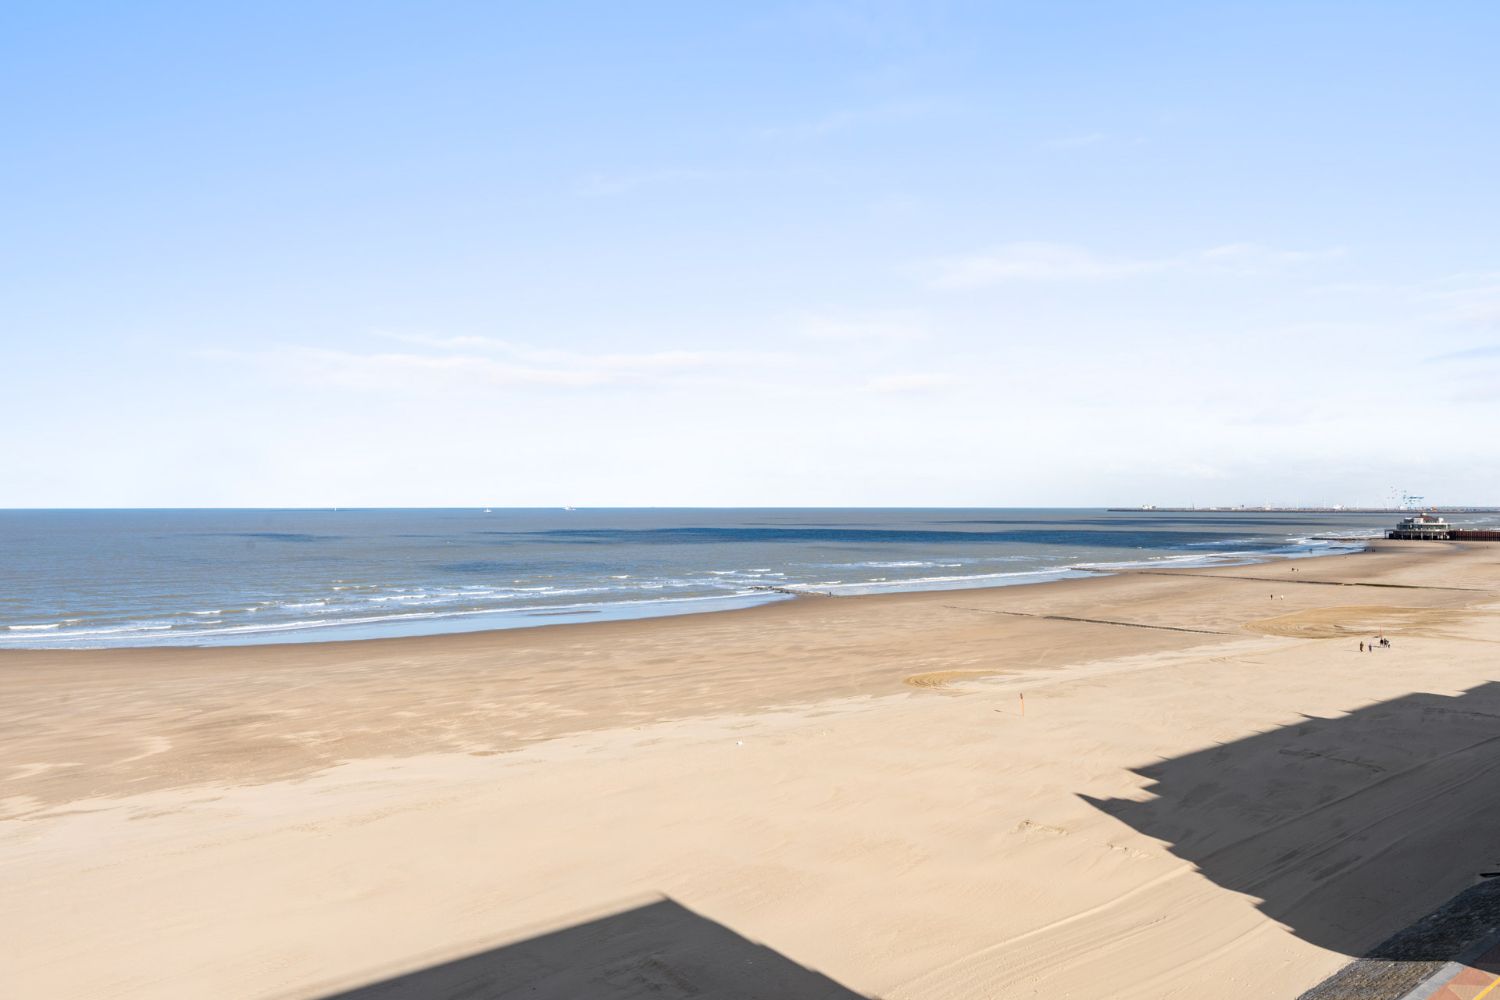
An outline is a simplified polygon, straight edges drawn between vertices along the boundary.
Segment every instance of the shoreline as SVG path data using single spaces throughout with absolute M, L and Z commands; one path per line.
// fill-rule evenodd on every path
M 411 975 L 410 995 L 440 996 L 444 962 L 475 961 L 505 984 L 562 934 L 571 978 L 538 996 L 607 995 L 609 977 L 659 961 L 683 980 L 752 974 L 727 935 L 755 944 L 757 960 L 813 970 L 853 996 L 934 1000 L 1086 993 L 1105 980 L 1120 1000 L 1211 994 L 1235 1000 L 1295 995 L 1464 888 L 1493 860 L 1477 831 L 1497 820 L 1485 728 L 1500 708 L 1491 652 L 1500 641 L 1500 546 L 1377 541 L 1361 553 L 1201 571 L 1123 573 L 1028 586 L 788 601 L 719 614 L 438 636 L 246 647 L 0 651 L 0 724 L 7 750 L 0 804 L 1 919 L 17 956 L 0 975 L 10 993 L 35 997 L 304 1000 Z M 663 902 L 679 908 L 669 938 L 653 937 Z M 1394 648 L 1357 651 L 1378 629 Z
M 63 642 L 48 643 L 38 634 L 35 645 L 0 644 L 0 654 L 10 651 L 38 651 L 191 648 L 206 649 L 313 644 L 490 633 L 568 625 L 664 619 L 747 610 L 792 599 L 811 597 L 865 597 L 923 593 L 942 593 L 1011 588 L 1152 570 L 1225 568 L 1347 555 L 1363 551 L 1379 536 L 1345 538 L 1322 536 L 1301 540 L 1327 543 L 1332 550 L 1296 549 L 1298 542 L 1288 542 L 1289 551 L 1264 554 L 1175 552 L 1147 559 L 1110 564 L 1084 563 L 1062 567 L 956 577 L 836 585 L 849 592 L 815 589 L 818 585 L 756 585 L 743 593 L 597 602 L 591 604 L 423 613 L 326 622 L 306 621 L 213 632 L 219 641 L 194 642 L 198 634 L 174 641 L 161 641 L 155 636 L 135 643 L 93 644 L 78 636 L 65 636 Z M 407 622 L 423 630 L 388 634 L 359 634 L 394 628 Z M 52 626 L 11 626 L 29 631 Z M 574 616 L 577 621 L 549 621 Z M 326 633 L 346 633 L 326 639 Z
M 516 633 L 549 633 L 583 627 L 596 629 L 667 623 L 710 616 L 749 616 L 775 609 L 796 607 L 808 602 L 903 602 L 913 598 L 940 599 L 945 595 L 989 595 L 993 592 L 1009 592 L 1143 575 L 1188 577 L 1208 568 L 1237 569 L 1335 559 L 1368 552 L 1379 539 L 1360 539 L 1361 548 L 1345 551 L 1188 565 L 1163 562 L 1158 569 L 1148 562 L 1129 568 L 1084 571 L 1066 570 L 1054 578 L 962 587 L 891 590 L 872 593 L 842 594 L 809 590 L 777 590 L 775 597 L 742 606 L 651 615 L 558 622 L 541 622 L 532 625 L 470 629 L 363 638 L 293 640 L 266 642 L 102 646 L 0 647 L 0 671 L 5 669 L 7 659 L 56 654 L 60 656 L 126 654 L 143 659 L 158 655 L 175 657 L 190 653 L 242 651 L 252 658 L 271 650 L 329 647 L 352 649 L 402 644 L 416 646 L 450 641 L 457 645 L 483 644 Z

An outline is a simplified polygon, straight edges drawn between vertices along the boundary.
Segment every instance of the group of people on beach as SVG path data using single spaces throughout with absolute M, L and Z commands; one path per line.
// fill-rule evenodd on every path
M 1373 651 L 1378 646 L 1385 648 L 1391 648 L 1391 641 L 1387 638 L 1382 636 L 1377 639 L 1371 639 L 1368 643 L 1361 641 L 1360 646 L 1360 652 Z

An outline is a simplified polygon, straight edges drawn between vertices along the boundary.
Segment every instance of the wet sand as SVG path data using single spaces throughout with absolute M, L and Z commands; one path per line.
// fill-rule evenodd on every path
M 1369 553 L 1227 569 L 1150 572 L 1011 588 L 793 601 L 738 612 L 440 637 L 226 649 L 0 652 L 0 941 L 0 995 L 31 997 L 323 997 L 383 982 L 379 996 L 573 996 L 1188 997 L 1291 997 L 1493 869 L 1500 759 L 1491 759 L 1500 632 L 1500 546 L 1378 542 Z M 1392 638 L 1392 649 L 1357 652 L 1375 630 Z

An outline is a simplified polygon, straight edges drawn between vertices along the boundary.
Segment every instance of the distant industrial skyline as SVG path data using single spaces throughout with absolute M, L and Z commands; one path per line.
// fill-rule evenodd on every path
M 0 506 L 1091 506 L 1327 502 L 1380 507 L 1396 483 L 1442 505 L 1500 501 L 1500 467 L 1487 459 L 1500 419 L 1500 250 L 1496 250 L 1500 8 L 1476 2 L 1426 8 L 1402 4 L 874 4 L 439 6 L 407 4 L 11 5 L 0 17 L 0 83 L 10 95 L 0 176 L 0 328 L 4 334 Z

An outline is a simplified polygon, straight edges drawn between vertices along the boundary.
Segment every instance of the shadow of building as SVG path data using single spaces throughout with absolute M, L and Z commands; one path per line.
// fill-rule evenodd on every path
M 651 904 L 323 997 L 327 1000 L 644 1000 L 861 1000 L 865 998 L 761 945 L 755 943 L 667 898 Z
M 1500 864 L 1500 683 L 1489 682 L 1452 697 L 1421 692 L 1368 706 L 1335 718 L 1304 717 L 1300 722 L 1137 769 L 1150 782 L 1150 800 L 1084 798 L 1096 807 L 1158 840 L 1220 887 L 1256 898 L 1262 911 L 1300 937 L 1323 948 L 1355 957 L 1367 954 Z M 1446 960 L 1457 946 L 1450 933 L 1401 937 L 1401 960 Z

